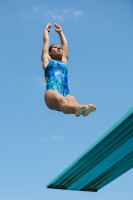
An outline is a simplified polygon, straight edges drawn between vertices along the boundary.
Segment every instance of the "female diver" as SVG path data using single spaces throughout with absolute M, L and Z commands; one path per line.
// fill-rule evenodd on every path
M 59 35 L 62 46 L 58 44 L 54 44 L 49 47 L 49 33 L 51 29 L 52 25 L 48 23 L 44 31 L 44 35 L 43 36 L 44 42 L 43 46 L 41 60 L 42 58 L 43 68 L 45 72 L 46 86 L 46 91 L 44 96 L 45 102 L 48 108 L 54 110 L 61 111 L 66 114 L 75 114 L 77 117 L 81 115 L 86 116 L 90 113 L 96 110 L 96 108 L 93 104 L 83 105 L 79 104 L 76 99 L 75 97 L 71 96 L 68 87 L 68 70 L 67 66 L 68 58 L 68 43 L 60 25 L 58 24 L 54 24 L 54 28 L 55 30 Z

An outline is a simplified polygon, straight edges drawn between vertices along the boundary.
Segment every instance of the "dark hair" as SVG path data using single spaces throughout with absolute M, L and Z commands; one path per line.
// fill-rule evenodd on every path
M 58 45 L 56 44 L 52 44 L 49 48 L 49 51 L 50 53 L 53 46 L 54 45 Z
M 54 44 L 52 44 L 49 48 L 49 52 L 51 52 L 51 50 Z

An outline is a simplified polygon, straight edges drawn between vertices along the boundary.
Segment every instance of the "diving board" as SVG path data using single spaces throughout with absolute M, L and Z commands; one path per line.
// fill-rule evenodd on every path
M 71 190 L 96 192 L 129 170 L 133 168 L 133 107 L 122 117 L 108 130 L 90 147 L 84 152 L 71 164 L 61 173 L 52 181 L 47 185 L 47 188 L 58 189 Z

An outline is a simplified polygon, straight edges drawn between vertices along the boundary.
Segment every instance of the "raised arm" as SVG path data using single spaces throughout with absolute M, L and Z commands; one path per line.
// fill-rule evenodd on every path
M 50 44 L 49 37 L 49 33 L 52 26 L 50 23 L 48 24 L 47 24 L 46 28 L 44 30 L 43 38 L 44 42 L 42 50 L 42 54 L 41 59 L 43 63 L 43 68 L 46 69 L 46 65 L 47 66 L 50 59 L 49 52 L 49 42 Z
M 55 31 L 59 34 L 60 39 L 63 49 L 63 55 L 62 60 L 67 63 L 69 54 L 68 49 L 68 43 L 66 38 L 64 34 L 60 25 L 58 24 L 54 24 Z

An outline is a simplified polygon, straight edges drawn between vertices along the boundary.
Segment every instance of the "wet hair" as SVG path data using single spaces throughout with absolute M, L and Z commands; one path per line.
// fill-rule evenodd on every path
M 57 45 L 59 44 L 52 44 L 49 48 L 49 52 L 51 52 L 51 50 L 53 46 L 53 45 Z
M 52 44 L 50 47 L 49 45 L 49 51 L 50 53 L 53 46 L 54 45 L 58 45 L 59 44 L 54 44 L 56 43 Z M 41 57 L 42 63 L 43 61 L 43 51 Z
M 49 48 L 49 52 L 51 52 L 51 50 L 54 44 L 52 44 Z

